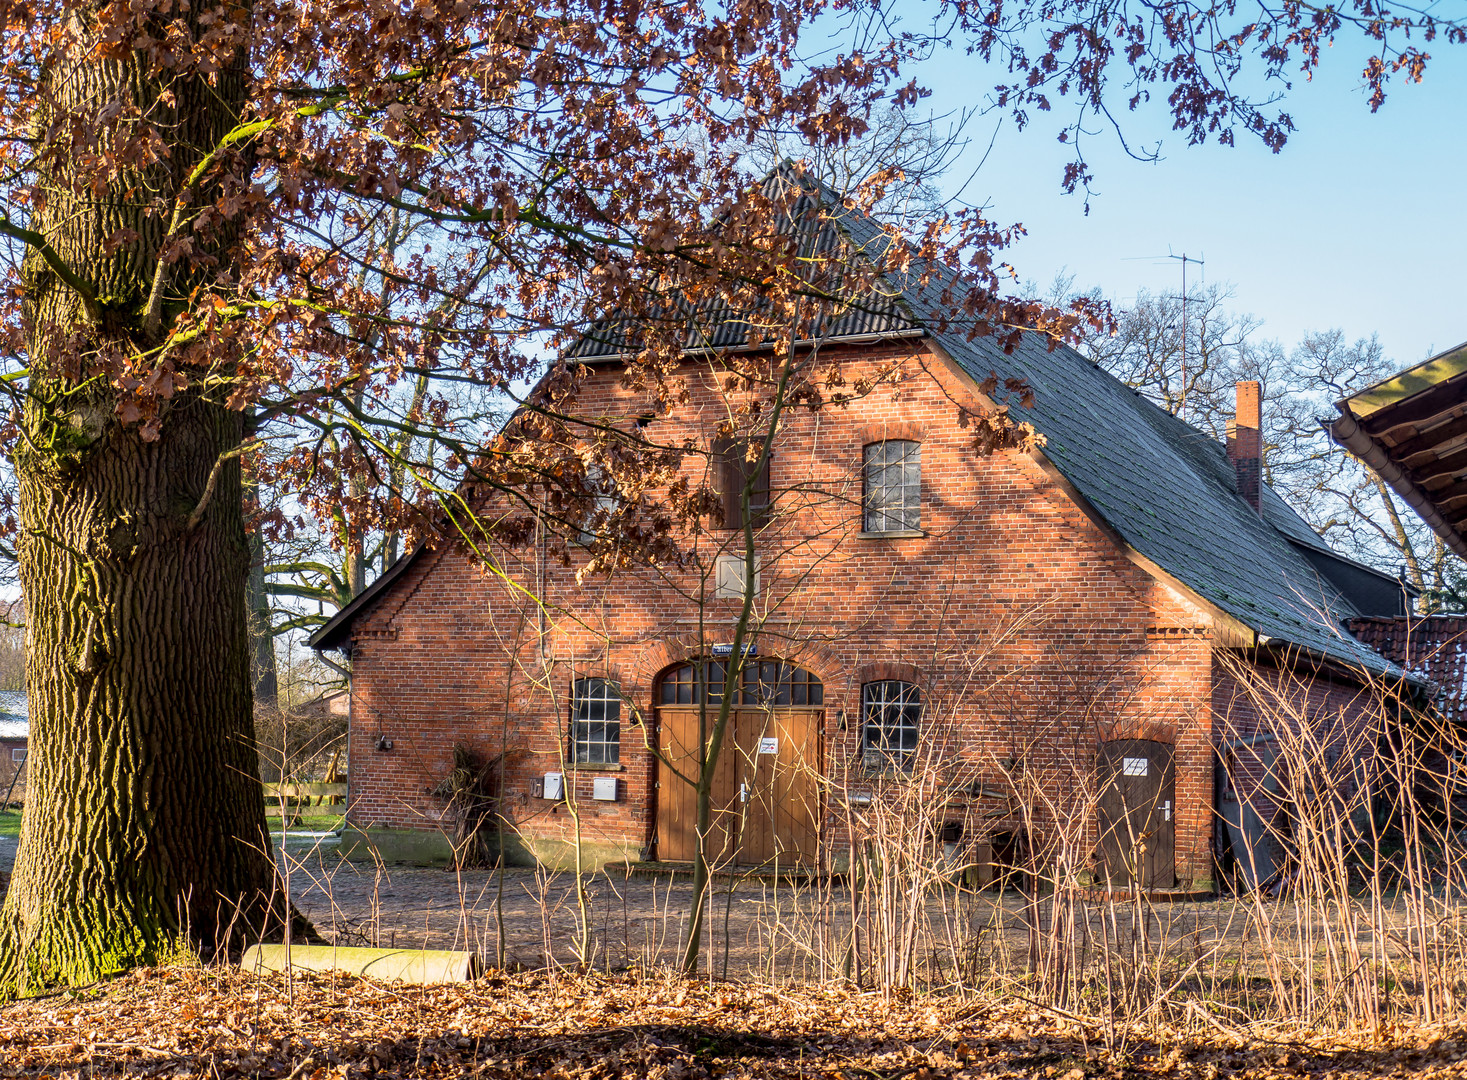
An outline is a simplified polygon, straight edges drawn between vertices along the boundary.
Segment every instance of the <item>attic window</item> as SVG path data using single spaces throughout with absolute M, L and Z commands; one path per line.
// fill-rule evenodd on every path
M 864 448 L 863 465 L 863 533 L 906 533 L 920 530 L 921 472 L 920 443 L 906 440 L 889 440 L 870 444 Z
M 715 469 L 715 482 L 721 498 L 723 513 L 723 528 L 731 530 L 744 529 L 743 498 L 760 456 L 760 446 L 747 439 L 725 439 L 716 440 L 713 447 L 713 465 Z M 770 487 L 769 464 L 772 453 L 765 458 L 750 491 L 748 505 L 754 529 L 767 523 L 770 507 Z
M 573 539 L 576 544 L 587 547 L 606 535 L 608 522 L 621 506 L 615 483 L 602 469 L 592 469 L 585 478 L 585 494 L 590 498 L 585 514 Z

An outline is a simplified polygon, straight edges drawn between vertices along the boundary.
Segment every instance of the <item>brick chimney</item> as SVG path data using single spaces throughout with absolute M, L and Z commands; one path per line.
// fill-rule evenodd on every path
M 1228 453 L 1235 467 L 1237 493 L 1256 510 L 1260 512 L 1261 483 L 1261 384 L 1257 381 L 1238 381 L 1236 385 L 1236 404 L 1235 417 L 1229 429 Z

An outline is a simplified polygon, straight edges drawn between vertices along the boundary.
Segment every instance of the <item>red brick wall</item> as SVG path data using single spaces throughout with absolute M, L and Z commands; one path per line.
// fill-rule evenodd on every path
M 1025 452 L 977 456 L 960 414 L 979 403 L 968 387 L 920 344 L 851 352 L 845 365 L 850 383 L 884 363 L 899 362 L 899 374 L 847 407 L 787 413 L 770 474 L 780 513 L 763 535 L 759 652 L 800 664 L 824 680 L 826 775 L 860 785 L 870 779 L 851 769 L 858 745 L 861 682 L 897 670 L 912 672 L 926 699 L 925 728 L 943 732 L 969 771 L 1001 784 L 999 762 L 1012 759 L 1062 801 L 1091 775 L 1096 744 L 1105 738 L 1154 738 L 1176 744 L 1178 876 L 1209 878 L 1212 795 L 1211 711 L 1215 699 L 1210 616 L 1129 561 Z M 699 576 L 689 569 L 638 570 L 576 583 L 585 553 L 570 547 L 568 568 L 548 548 L 499 552 L 506 577 L 546 597 L 542 613 L 517 590 L 450 549 L 424 556 L 354 625 L 350 817 L 356 825 L 435 826 L 444 804 L 427 790 L 448 774 L 454 744 L 470 746 L 482 759 L 504 751 L 507 807 L 522 829 L 539 836 L 566 837 L 570 827 L 565 807 L 528 797 L 532 779 L 562 767 L 570 682 L 581 675 L 612 677 L 651 724 L 656 677 L 669 667 L 730 639 L 735 601 L 694 602 Z M 860 539 L 860 472 L 863 443 L 885 437 L 917 438 L 922 442 L 922 539 Z M 622 717 L 622 802 L 590 802 L 591 771 L 574 774 L 585 839 L 646 846 L 652 833 L 654 768 L 640 729 Z M 728 411 L 725 397 L 689 367 L 690 402 L 674 416 L 655 421 L 652 436 L 669 443 L 691 436 L 707 446 L 711 426 Z M 580 397 L 581 407 L 623 421 L 648 410 L 644 400 L 610 372 L 596 376 Z M 373 749 L 380 736 L 393 740 L 391 753 Z M 688 474 L 701 473 L 703 458 L 689 458 Z
M 14 760 L 14 751 L 25 751 L 29 745 L 26 738 L 10 739 L 0 738 L 0 799 L 10 789 L 21 763 Z M 25 797 L 26 777 L 24 771 L 15 783 L 14 790 L 10 797 L 14 801 L 23 801 Z

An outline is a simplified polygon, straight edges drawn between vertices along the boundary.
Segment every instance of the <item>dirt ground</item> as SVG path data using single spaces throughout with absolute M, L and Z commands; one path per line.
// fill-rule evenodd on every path
M 574 962 L 580 916 L 574 876 L 515 869 L 498 872 L 353 864 L 326 853 L 289 860 L 290 888 L 298 906 L 324 936 L 340 943 L 466 949 L 478 952 L 493 965 L 514 968 L 541 968 L 549 957 L 559 964 Z M 685 943 L 692 886 L 688 874 L 665 878 L 629 875 L 622 869 L 587 877 L 585 902 L 591 928 L 593 965 L 610 971 L 672 962 Z M 713 939 L 719 971 L 735 977 L 758 973 L 768 961 L 770 941 L 780 942 L 781 964 L 808 969 L 814 958 L 801 965 L 777 919 L 789 920 L 791 906 L 813 907 L 810 891 L 752 881 L 730 887 L 724 880 L 714 904 Z M 499 929 L 504 927 L 504 954 L 500 956 Z
M 323 937 L 338 944 L 469 950 L 478 953 L 490 968 L 512 970 L 579 965 L 581 915 L 573 876 L 513 868 L 504 873 L 350 863 L 326 848 L 282 854 L 281 865 L 296 905 Z M 850 970 L 841 966 L 849 940 L 850 899 L 842 885 L 803 886 L 718 879 L 702 950 L 706 970 L 718 977 L 774 982 L 817 982 Z M 601 971 L 651 970 L 676 963 L 685 945 L 691 901 L 690 876 L 647 877 L 614 870 L 586 877 L 585 901 L 590 966 Z M 1025 967 L 1031 919 L 1022 896 L 1012 892 L 968 895 L 959 914 L 952 894 L 928 894 L 926 931 L 917 952 L 928 965 L 980 964 Z M 1249 920 L 1236 900 L 1157 904 L 1136 921 L 1128 904 L 1109 914 L 1142 928 L 1155 955 L 1211 957 L 1204 966 L 1216 968 L 1246 953 Z M 14 857 L 14 842 L 0 838 L 0 892 Z M 1291 906 L 1277 903 L 1269 916 L 1275 931 L 1293 923 Z
M 573 876 L 516 869 L 503 873 L 353 864 L 323 852 L 288 859 L 289 885 L 298 906 L 322 935 L 341 944 L 466 949 L 479 953 L 491 966 L 518 969 L 577 962 L 578 903 Z M 851 901 L 843 885 L 809 885 L 718 879 L 710 910 L 704 956 L 715 976 L 773 981 L 818 981 L 835 974 L 848 938 Z M 586 878 L 586 897 L 592 966 L 602 970 L 650 969 L 677 961 L 686 940 L 692 891 L 689 874 L 650 878 L 615 869 Z M 960 914 L 953 895 L 929 894 L 927 935 L 919 953 L 948 954 L 959 939 L 992 959 L 1005 950 L 1022 964 L 1031 915 L 1018 892 L 967 895 Z M 1242 936 L 1244 920 L 1231 900 L 1157 905 L 1145 918 L 1154 945 L 1195 951 L 1208 943 Z M 938 962 L 956 962 L 956 956 L 944 955 Z M 500 952 L 499 927 L 503 925 L 504 947 Z

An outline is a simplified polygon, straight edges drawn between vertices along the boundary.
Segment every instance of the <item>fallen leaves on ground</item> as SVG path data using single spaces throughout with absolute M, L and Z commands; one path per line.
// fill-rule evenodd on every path
M 829 1077 L 839 1080 L 957 1077 L 1022 1077 L 1043 1080 L 1262 1077 L 1466 1074 L 1467 1033 L 1453 1028 L 1397 1032 L 1392 1044 L 1375 1046 L 1316 1035 L 1283 1042 L 1219 1030 L 1206 1038 L 1177 1034 L 1107 1051 L 1095 1031 L 1016 1002 L 954 997 L 912 997 L 897 1001 L 834 986 L 773 987 L 684 981 L 668 976 L 582 976 L 550 973 L 492 974 L 473 983 L 425 987 L 299 972 L 289 979 L 194 968 L 144 970 L 93 989 L 12 1003 L 0 1009 L 0 1076 L 257 1077 L 315 1080 L 343 1077 L 534 1077 L 600 1080 L 616 1078 Z

